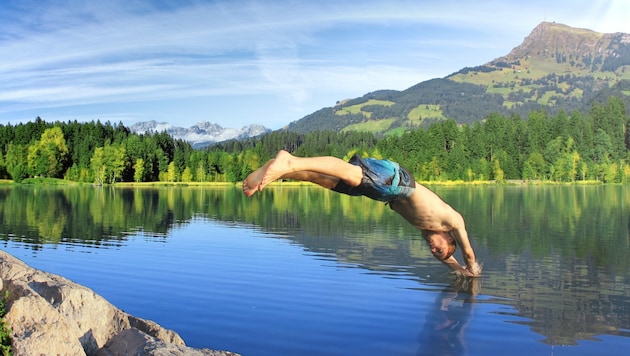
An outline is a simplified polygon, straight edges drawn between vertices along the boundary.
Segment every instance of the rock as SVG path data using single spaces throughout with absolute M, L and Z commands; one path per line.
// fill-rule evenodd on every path
M 176 332 L 164 328 L 152 321 L 139 318 L 125 313 L 91 290 L 59 276 L 34 269 L 4 251 L 0 251 L 0 285 L 3 294 L 8 291 L 4 321 L 11 327 L 12 346 L 14 355 L 123 355 L 127 354 L 142 355 L 237 355 L 229 352 L 189 348 Z
M 223 351 L 216 351 L 208 349 L 194 349 L 183 346 L 170 343 L 166 343 L 162 340 L 151 336 L 137 329 L 126 329 L 106 343 L 106 345 L 97 352 L 97 356 L 133 355 L 142 356 L 148 355 L 157 356 L 177 356 L 181 355 L 192 356 L 212 356 L 237 355 L 232 353 Z

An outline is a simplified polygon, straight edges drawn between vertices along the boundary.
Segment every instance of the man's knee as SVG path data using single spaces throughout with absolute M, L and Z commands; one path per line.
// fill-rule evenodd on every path
M 352 187 L 356 187 L 360 185 L 362 183 L 363 179 L 363 172 L 362 168 L 358 166 L 352 165 L 349 169 L 347 173 L 347 177 L 344 177 L 342 180 L 346 182 L 346 184 Z

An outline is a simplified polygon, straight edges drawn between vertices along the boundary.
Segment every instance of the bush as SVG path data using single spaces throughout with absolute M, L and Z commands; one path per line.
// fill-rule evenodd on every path
M 5 292 L 4 296 L 0 300 L 0 353 L 4 356 L 12 355 L 11 342 L 10 334 L 11 334 L 10 328 L 6 325 L 3 319 L 6 313 L 6 301 L 8 297 L 8 292 Z

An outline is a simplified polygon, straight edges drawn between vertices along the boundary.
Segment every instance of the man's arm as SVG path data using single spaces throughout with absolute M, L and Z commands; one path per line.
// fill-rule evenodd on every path
M 481 267 L 477 264 L 474 251 L 470 243 L 466 229 L 464 220 L 460 213 L 453 210 L 451 225 L 452 229 L 450 233 L 460 247 L 466 267 L 466 271 L 473 276 L 479 276 L 481 273 Z M 456 260 L 451 256 L 455 264 L 456 264 L 461 268 Z M 445 262 L 451 269 L 451 263 Z

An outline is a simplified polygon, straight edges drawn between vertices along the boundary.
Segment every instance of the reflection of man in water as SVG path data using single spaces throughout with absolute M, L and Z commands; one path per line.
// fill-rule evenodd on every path
M 472 317 L 474 306 L 475 295 L 478 293 L 479 283 L 479 279 L 464 279 L 460 279 L 440 292 L 436 297 L 434 305 L 427 314 L 423 330 L 419 336 L 420 345 L 417 355 L 438 355 L 443 356 L 460 355 L 464 355 L 468 353 L 466 347 L 464 335 L 466 329 Z M 457 299 L 462 292 L 462 299 Z
M 392 161 L 367 158 L 363 159 L 356 155 L 347 162 L 335 157 L 296 157 L 285 151 L 279 151 L 275 158 L 269 161 L 262 167 L 250 174 L 243 182 L 243 192 L 249 197 L 275 180 L 285 178 L 312 182 L 328 189 L 353 196 L 366 196 L 373 199 L 385 202 L 410 223 L 421 231 L 434 256 L 455 271 L 466 276 L 479 276 L 481 272 L 467 234 L 463 217 L 433 192 L 416 182 L 408 171 Z M 466 267 L 462 267 L 453 255 L 457 244 L 460 244 Z

